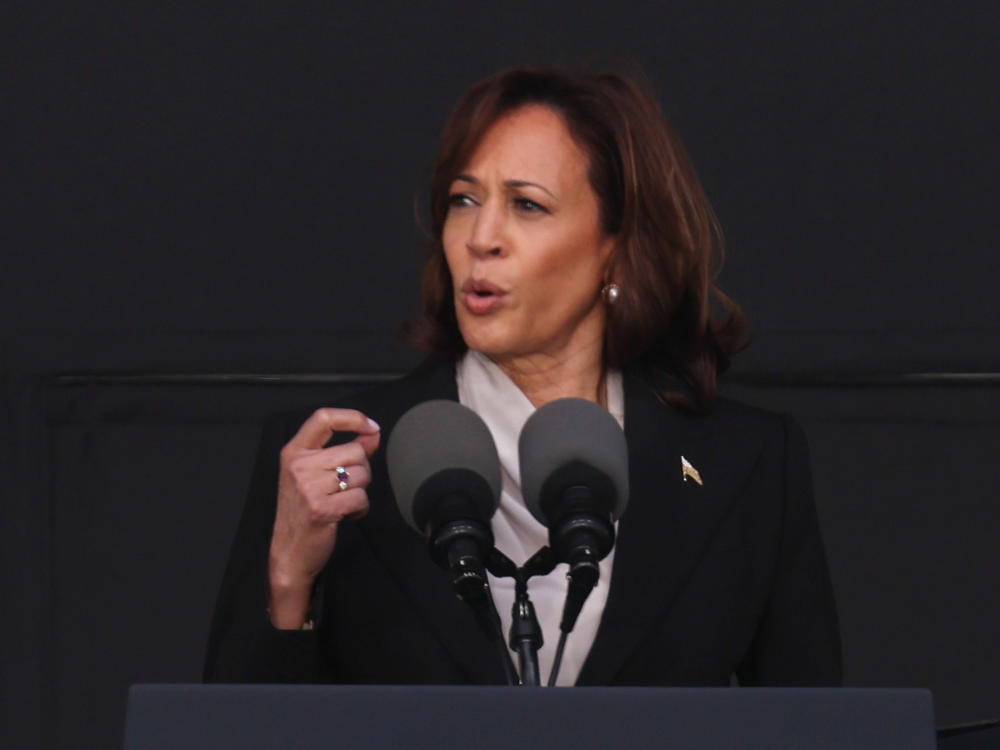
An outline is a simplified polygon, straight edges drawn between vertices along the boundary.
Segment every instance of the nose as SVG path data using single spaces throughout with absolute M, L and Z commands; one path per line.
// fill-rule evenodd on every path
M 467 248 L 473 256 L 479 257 L 504 256 L 503 225 L 502 213 L 490 201 L 479 207 L 466 244 Z

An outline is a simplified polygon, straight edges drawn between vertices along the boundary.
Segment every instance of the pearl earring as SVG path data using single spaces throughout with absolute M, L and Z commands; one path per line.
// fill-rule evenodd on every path
M 613 305 L 618 300 L 621 291 L 619 286 L 615 283 L 611 282 L 604 285 L 601 291 L 603 297 L 608 305 Z

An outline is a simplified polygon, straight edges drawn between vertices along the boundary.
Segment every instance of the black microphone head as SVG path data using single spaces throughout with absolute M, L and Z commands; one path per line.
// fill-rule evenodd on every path
M 554 514 L 560 512 L 553 504 L 562 501 L 568 488 L 576 486 L 587 486 L 600 507 L 591 509 L 607 513 L 614 522 L 624 513 L 628 498 L 628 453 L 624 433 L 615 418 L 605 409 L 593 402 L 576 398 L 566 398 L 550 402 L 537 410 L 525 423 L 519 439 L 519 452 L 521 487 L 526 506 L 538 521 L 550 527 L 559 520 Z
M 483 420 L 470 409 L 454 401 L 436 400 L 421 403 L 407 411 L 398 421 L 389 438 L 387 449 L 387 463 L 390 481 L 401 516 L 422 535 L 429 536 L 437 517 L 443 514 L 487 522 L 498 508 L 502 483 L 499 459 L 493 438 Z

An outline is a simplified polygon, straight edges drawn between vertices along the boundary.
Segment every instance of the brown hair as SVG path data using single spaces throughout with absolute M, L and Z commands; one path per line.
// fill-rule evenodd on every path
M 647 89 L 628 77 L 614 73 L 570 73 L 540 68 L 517 68 L 494 74 L 464 93 L 445 125 L 434 166 L 430 200 L 432 235 L 422 281 L 423 314 L 405 328 L 406 339 L 416 348 L 441 357 L 455 358 L 465 350 L 455 314 L 452 284 L 443 253 L 442 232 L 448 209 L 449 188 L 490 126 L 507 113 L 529 104 L 542 104 L 561 114 L 575 140 L 589 156 L 589 181 L 598 198 L 603 229 L 617 239 L 607 279 L 620 287 L 620 296 L 608 310 L 604 355 L 607 367 L 632 369 L 645 378 L 663 400 L 694 411 L 707 412 L 715 401 L 718 376 L 725 371 L 744 340 L 746 327 L 740 308 L 714 285 L 715 268 L 721 263 L 723 247 L 721 229 L 678 136 Z M 712 315 L 713 304 L 719 308 L 720 316 Z

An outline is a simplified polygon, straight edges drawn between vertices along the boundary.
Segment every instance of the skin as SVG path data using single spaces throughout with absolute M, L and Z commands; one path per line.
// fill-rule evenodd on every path
M 451 201 L 443 232 L 445 255 L 455 288 L 455 304 L 460 330 L 468 346 L 492 358 L 537 407 L 557 398 L 573 396 L 603 402 L 603 340 L 607 317 L 599 294 L 614 247 L 614 238 L 604 233 L 599 222 L 599 203 L 587 177 L 589 159 L 572 137 L 561 115 L 546 106 L 532 105 L 518 109 L 494 123 L 450 189 Z M 503 291 L 499 303 L 485 313 L 477 312 L 462 289 L 478 281 L 489 282 Z
M 578 397 L 605 403 L 603 356 L 605 309 L 599 296 L 615 241 L 600 228 L 598 200 L 587 179 L 589 159 L 573 139 L 560 115 L 550 108 L 532 104 L 506 115 L 490 128 L 451 189 L 450 208 L 444 225 L 443 246 L 456 292 L 455 303 L 460 330 L 468 346 L 487 355 L 502 368 L 537 407 L 561 397 Z M 314 413 L 282 451 L 277 509 L 269 560 L 271 622 L 276 628 L 299 629 L 307 614 L 313 582 L 331 556 L 340 522 L 364 516 L 368 509 L 369 460 L 381 442 L 378 426 L 359 411 L 325 408 Z M 337 431 L 356 432 L 358 437 L 345 445 L 323 448 Z M 350 489 L 340 491 L 335 468 L 343 465 L 350 474 Z M 489 295 L 476 295 L 469 287 L 490 290 Z
M 299 629 L 306 619 L 313 582 L 328 561 L 335 544 L 338 525 L 343 520 L 363 517 L 369 508 L 366 488 L 371 478 L 369 459 L 380 443 L 379 425 L 356 410 L 324 408 L 316 411 L 303 425 L 281 452 L 277 507 L 269 558 L 270 603 L 269 612 L 272 624 L 278 629 Z M 323 447 L 337 431 L 357 432 L 359 437 L 348 443 L 327 448 Z M 336 471 L 337 466 L 344 466 L 350 475 L 349 488 L 341 492 Z

